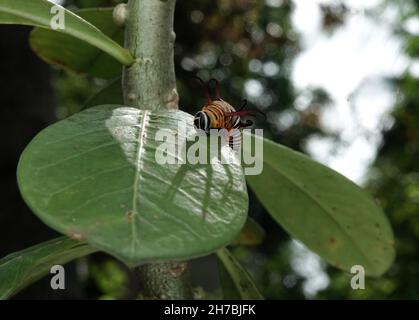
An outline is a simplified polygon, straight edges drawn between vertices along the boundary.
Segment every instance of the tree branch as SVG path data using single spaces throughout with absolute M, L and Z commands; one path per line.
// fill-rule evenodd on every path
M 125 46 L 129 50 L 136 60 L 132 66 L 124 70 L 123 80 L 124 94 L 124 100 L 126 105 L 149 110 L 174 109 L 178 109 L 178 95 L 176 89 L 176 82 L 174 68 L 173 50 L 175 39 L 175 34 L 173 30 L 173 25 L 175 4 L 175 0 L 130 0 L 128 3 L 128 18 L 126 25 Z
M 137 268 L 140 281 L 140 285 L 142 290 L 140 298 L 145 299 L 162 299 L 166 300 L 183 299 L 192 299 L 193 295 L 189 281 L 189 273 L 187 267 L 187 262 L 169 261 L 165 262 L 162 262 L 144 265 Z

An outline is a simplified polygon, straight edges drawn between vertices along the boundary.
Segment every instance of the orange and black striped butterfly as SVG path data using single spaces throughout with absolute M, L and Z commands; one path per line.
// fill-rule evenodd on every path
M 241 107 L 237 110 L 230 104 L 222 99 L 220 95 L 220 89 L 219 80 L 212 78 L 206 84 L 201 78 L 195 77 L 200 82 L 204 89 L 207 100 L 207 103 L 202 108 L 202 109 L 195 114 L 194 123 L 195 128 L 200 129 L 209 134 L 210 129 L 225 129 L 228 133 L 228 137 L 227 135 L 229 145 L 232 149 L 237 150 L 240 148 L 241 142 L 241 129 L 253 125 L 253 121 L 250 120 L 242 121 L 242 116 L 254 116 L 258 113 L 265 114 L 258 110 L 243 110 L 247 104 L 247 100 L 243 100 Z M 216 98 L 212 99 L 210 94 L 209 86 L 211 82 L 215 82 L 215 94 Z

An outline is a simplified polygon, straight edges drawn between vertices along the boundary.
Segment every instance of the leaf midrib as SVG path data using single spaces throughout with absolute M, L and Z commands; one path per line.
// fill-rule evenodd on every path
M 151 111 L 143 111 L 138 114 L 142 116 L 141 120 L 137 138 L 138 144 L 136 159 L 135 158 L 136 165 L 135 170 L 136 170 L 134 178 L 133 186 L 132 207 L 132 213 L 133 215 L 131 223 L 132 249 L 131 248 L 133 255 L 135 252 L 137 234 L 136 221 L 136 217 L 138 213 L 138 187 L 139 181 L 141 177 L 141 167 L 142 163 L 141 162 L 142 156 L 144 149 L 144 144 L 146 128 L 146 125 L 148 121 L 148 115 Z

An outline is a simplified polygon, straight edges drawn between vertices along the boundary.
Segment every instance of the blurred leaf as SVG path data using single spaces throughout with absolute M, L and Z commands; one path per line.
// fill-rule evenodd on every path
M 84 107 L 84 103 L 98 91 L 103 87 L 103 81 L 94 81 L 89 77 L 81 77 L 75 73 L 67 72 L 57 72 L 57 76 L 53 79 L 53 86 L 56 98 L 56 115 L 59 120 L 64 119 L 71 115 L 81 111 Z
M 241 300 L 241 297 L 239 291 L 238 291 L 236 286 L 229 274 L 223 263 L 218 258 L 217 260 L 218 272 L 222 293 L 222 299 L 227 300 Z
M 390 266 L 394 258 L 394 240 L 391 227 L 382 211 L 365 191 L 340 174 L 318 163 L 299 153 L 263 138 L 263 154 L 255 155 L 264 165 L 262 175 L 246 176 L 248 183 L 264 206 L 276 221 L 289 232 L 291 236 L 299 240 L 334 266 L 350 272 L 352 265 L 363 265 L 368 275 L 378 276 L 384 273 Z M 262 138 L 258 137 L 259 143 Z
M 263 298 L 254 283 L 250 276 L 247 272 L 234 257 L 227 248 L 222 248 L 217 251 L 217 255 L 219 259 L 222 263 L 225 269 L 221 268 L 220 280 L 222 281 L 223 293 L 225 299 L 235 299 L 240 298 L 244 300 L 252 299 L 253 300 L 262 300 Z M 230 280 L 226 279 L 225 271 L 229 274 Z
M 125 65 L 130 65 L 135 61 L 127 50 L 111 39 L 97 28 L 77 15 L 68 10 L 49 1 L 43 0 L 0 0 L 0 23 L 9 24 L 21 24 L 41 27 L 50 29 L 52 20 L 56 14 L 51 9 L 54 7 L 64 10 L 65 23 L 65 27 L 56 31 L 66 34 L 81 40 L 107 53 Z M 62 45 L 58 42 L 58 46 Z
M 265 232 L 261 226 L 254 220 L 252 218 L 248 217 L 244 226 L 239 235 L 233 243 L 230 244 L 235 245 L 252 246 L 257 245 L 263 242 L 265 238 Z
M 405 48 L 406 48 L 405 50 L 408 55 L 413 58 L 417 58 L 419 55 L 419 36 L 410 36 L 406 41 Z
M 128 281 L 129 281 L 127 273 L 123 270 L 121 265 L 115 260 L 109 259 L 101 263 L 94 263 L 89 265 L 90 272 L 91 276 L 98 287 L 102 293 L 99 299 L 107 300 L 112 299 L 123 299 L 127 295 L 128 291 Z
M 122 89 L 121 78 L 116 78 L 118 79 L 113 80 L 106 86 L 86 101 L 83 110 L 94 106 L 108 104 L 118 104 L 122 105 L 124 101 L 123 100 L 123 94 Z
M 78 73 L 88 73 L 94 76 L 102 78 L 111 78 L 119 76 L 122 71 L 122 64 L 98 48 L 70 35 L 55 31 L 42 28 L 35 28 L 30 35 L 30 43 L 33 50 L 45 61 L 50 64 L 62 67 Z M 76 14 L 98 28 L 102 32 L 121 45 L 123 44 L 124 34 L 124 30 L 114 24 L 112 16 L 113 12 L 113 8 L 96 8 L 76 11 Z M 112 103 L 111 101 L 106 103 Z
M 9 255 L 0 260 L 0 299 L 6 299 L 49 273 L 52 266 L 65 264 L 74 259 L 87 255 L 96 251 L 95 249 L 83 243 L 69 239 L 66 237 L 60 237 Z
M 75 3 L 78 7 L 83 8 L 99 7 L 109 3 L 111 1 L 107 0 L 74 0 Z M 115 2 L 114 0 L 113 2 Z
M 76 239 L 81 239 L 133 265 L 154 260 L 189 258 L 210 253 L 234 240 L 245 222 L 248 202 L 245 180 L 239 163 L 222 164 L 217 160 L 208 165 L 172 164 L 161 165 L 156 162 L 156 150 L 163 142 L 156 140 L 156 131 L 163 128 L 168 132 L 177 132 L 181 137 L 194 132 L 192 116 L 183 112 L 151 112 L 123 106 L 107 105 L 87 109 L 49 127 L 36 136 L 22 154 L 18 168 L 18 182 L 23 197 L 34 212 L 49 226 Z M 227 146 L 221 150 L 225 157 L 231 156 L 232 150 Z M 186 133 L 178 132 L 178 124 L 186 126 Z

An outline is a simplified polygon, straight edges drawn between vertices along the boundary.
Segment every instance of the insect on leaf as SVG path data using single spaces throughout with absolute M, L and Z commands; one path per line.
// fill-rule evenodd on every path
M 185 259 L 208 254 L 233 241 L 245 223 L 248 206 L 247 190 L 242 169 L 238 161 L 224 164 L 217 160 L 210 164 L 185 164 L 179 161 L 173 164 L 161 164 L 156 161 L 156 150 L 165 142 L 156 138 L 158 133 L 176 133 L 176 140 L 168 143 L 172 146 L 179 146 L 187 135 L 194 132 L 192 116 L 183 112 L 158 112 L 142 111 L 134 108 L 115 105 L 106 105 L 87 109 L 49 127 L 37 135 L 22 154 L 18 168 L 18 182 L 23 197 L 34 212 L 49 226 L 77 240 L 84 240 L 93 246 L 109 253 L 132 265 L 152 261 L 170 259 Z M 222 153 L 228 155 L 232 152 L 226 145 Z M 183 125 L 186 132 L 178 131 L 179 125 Z

